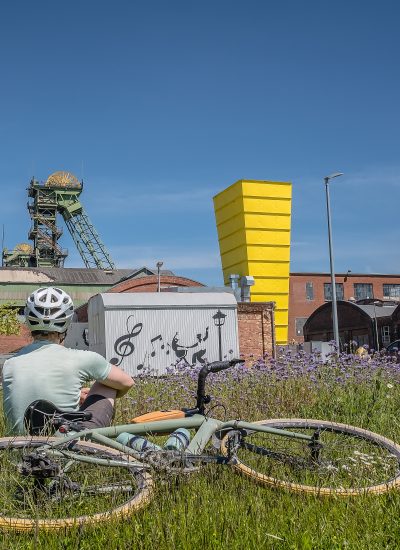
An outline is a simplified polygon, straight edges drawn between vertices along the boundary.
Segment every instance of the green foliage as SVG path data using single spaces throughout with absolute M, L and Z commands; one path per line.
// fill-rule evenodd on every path
M 18 310 L 11 304 L 4 304 L 0 306 L 0 335 L 16 335 L 20 333 L 20 324 L 18 320 L 17 313 Z

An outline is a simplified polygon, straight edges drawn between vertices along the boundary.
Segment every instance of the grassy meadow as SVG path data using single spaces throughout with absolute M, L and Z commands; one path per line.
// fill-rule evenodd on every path
M 95 527 L 76 528 L 66 532 L 17 534 L 2 532 L 1 549 L 123 549 L 127 548 L 192 550 L 213 549 L 348 549 L 367 550 L 398 549 L 400 545 L 400 491 L 380 496 L 368 496 L 346 499 L 299 495 L 258 485 L 236 474 L 228 467 L 212 465 L 186 478 L 155 473 L 156 493 L 150 504 L 130 518 Z M 325 363 L 319 356 L 283 353 L 276 359 L 258 360 L 252 368 L 238 367 L 229 371 L 209 376 L 207 389 L 212 396 L 212 416 L 222 419 L 260 420 L 264 418 L 299 417 L 327 419 L 367 428 L 400 442 L 400 366 L 395 359 L 378 355 L 362 358 L 344 354 L 338 359 L 334 356 Z M 180 374 L 167 379 L 138 378 L 135 386 L 118 404 L 114 422 L 125 422 L 130 417 L 156 409 L 188 407 L 193 405 L 197 370 L 183 370 Z

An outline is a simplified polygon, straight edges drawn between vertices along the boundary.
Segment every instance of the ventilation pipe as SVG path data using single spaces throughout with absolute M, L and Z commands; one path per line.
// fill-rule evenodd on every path
M 241 301 L 244 302 L 250 302 L 250 287 L 255 285 L 254 276 L 244 276 L 240 278 L 241 296 Z
M 234 292 L 235 297 L 238 302 L 241 300 L 241 291 L 239 286 L 239 282 L 240 276 L 237 274 L 230 274 L 229 277 L 230 286 Z

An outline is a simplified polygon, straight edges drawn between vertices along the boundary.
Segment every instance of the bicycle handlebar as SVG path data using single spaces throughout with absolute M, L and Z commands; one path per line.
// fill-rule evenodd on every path
M 216 373 L 229 368 L 237 364 L 245 362 L 241 359 L 233 359 L 228 361 L 217 361 L 204 366 L 202 368 L 199 373 L 198 379 L 197 396 L 197 400 L 196 407 L 202 415 L 204 412 L 205 404 L 209 402 L 209 396 L 205 396 L 205 384 L 206 378 L 209 373 Z
M 202 367 L 208 369 L 208 373 L 215 373 L 220 371 L 225 370 L 239 363 L 244 362 L 243 360 L 239 359 L 233 359 L 229 361 L 220 361 L 214 362 L 204 367 Z

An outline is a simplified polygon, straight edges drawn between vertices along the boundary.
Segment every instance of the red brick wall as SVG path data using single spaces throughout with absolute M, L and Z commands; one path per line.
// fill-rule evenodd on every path
M 258 303 L 238 303 L 238 319 L 239 345 L 240 353 L 244 359 L 249 362 L 261 358 L 266 354 L 274 356 L 275 352 L 274 308 L 275 302 L 260 302 Z
M 157 275 L 151 276 L 142 277 L 135 279 L 130 279 L 117 284 L 108 291 L 109 292 L 117 293 L 130 292 L 157 292 L 158 279 Z M 162 290 L 172 287 L 203 287 L 204 285 L 196 281 L 182 277 L 174 276 L 161 276 L 160 281 L 160 286 Z
M 25 324 L 21 324 L 20 335 L 0 335 L 0 354 L 6 354 L 11 353 L 18 350 L 28 344 L 32 342 L 31 334 Z

